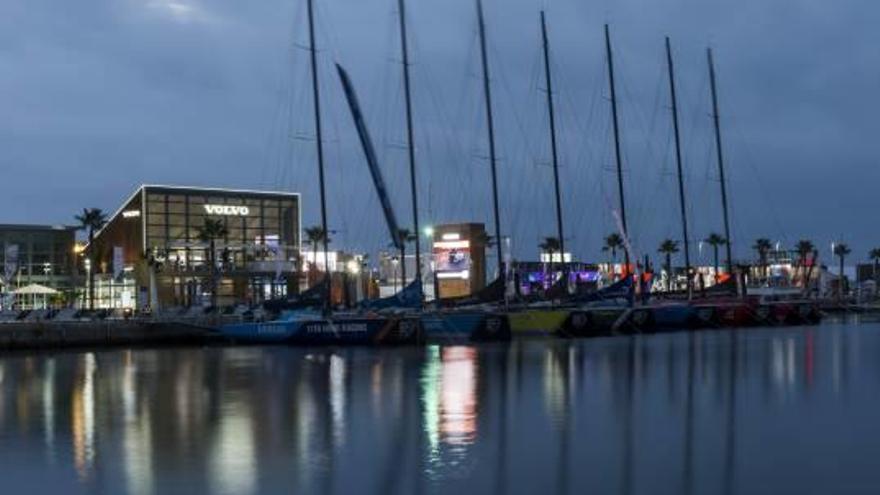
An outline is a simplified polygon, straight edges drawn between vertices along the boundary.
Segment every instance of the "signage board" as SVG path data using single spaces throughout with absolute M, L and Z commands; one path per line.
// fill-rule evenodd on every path
M 470 242 L 466 240 L 462 241 L 438 241 L 434 243 L 434 256 L 436 271 L 439 275 L 443 273 L 453 272 L 458 273 L 468 272 L 471 268 L 471 259 Z
M 206 204 L 204 207 L 206 214 L 216 216 L 248 216 L 250 212 L 249 208 L 246 206 L 224 205 L 216 205 Z

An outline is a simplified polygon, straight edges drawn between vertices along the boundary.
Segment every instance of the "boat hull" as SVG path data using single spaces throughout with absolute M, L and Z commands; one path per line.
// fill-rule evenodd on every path
M 404 345 L 417 344 L 423 341 L 424 335 L 421 321 L 417 318 L 389 318 L 348 317 L 344 318 L 325 318 L 282 320 L 224 325 L 218 331 L 235 343 L 250 344 L 322 345 Z
M 620 326 L 623 318 L 628 309 L 624 306 L 598 306 L 571 310 L 562 328 L 562 334 L 571 337 L 590 337 L 609 336 L 622 333 Z
M 436 343 L 509 341 L 511 337 L 510 322 L 507 315 L 486 311 L 440 311 L 425 313 L 421 316 L 421 322 L 425 337 L 427 341 Z
M 510 324 L 511 333 L 514 338 L 523 337 L 548 337 L 557 336 L 564 333 L 564 327 L 572 310 L 552 309 L 527 309 L 520 311 L 515 311 L 508 313 Z

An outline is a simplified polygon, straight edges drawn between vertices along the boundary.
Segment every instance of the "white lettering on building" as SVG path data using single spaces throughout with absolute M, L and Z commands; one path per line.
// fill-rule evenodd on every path
M 231 216 L 248 216 L 250 212 L 249 208 L 245 206 L 217 205 L 204 205 L 205 210 L 208 215 Z

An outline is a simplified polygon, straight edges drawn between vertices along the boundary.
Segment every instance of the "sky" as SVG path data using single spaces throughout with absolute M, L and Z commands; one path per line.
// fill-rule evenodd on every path
M 498 139 L 502 227 L 518 259 L 535 259 L 540 238 L 555 235 L 546 93 L 541 56 L 539 10 L 546 9 L 557 122 L 566 245 L 578 259 L 601 260 L 602 238 L 615 230 L 617 200 L 602 24 L 610 24 L 617 72 L 628 221 L 634 250 L 654 256 L 662 238 L 681 239 L 663 39 L 672 38 L 680 103 L 689 220 L 698 259 L 708 259 L 696 241 L 722 229 L 705 49 L 713 46 L 719 78 L 720 113 L 731 204 L 735 257 L 746 259 L 757 236 L 791 247 L 799 239 L 813 239 L 827 263 L 831 241 L 847 242 L 860 260 L 880 244 L 875 207 L 880 176 L 880 30 L 880 6 L 869 0 L 739 0 L 614 0 L 484 0 L 489 34 L 489 56 Z M 0 6 L 0 223 L 73 224 L 73 215 L 86 206 L 112 211 L 141 183 L 293 190 L 303 194 L 305 226 L 318 223 L 315 147 L 304 0 L 81 0 L 5 0 Z M 387 231 L 332 64 L 344 64 L 357 87 L 401 223 L 411 225 L 396 0 L 316 0 L 317 38 L 327 159 L 330 226 L 336 247 L 374 252 L 389 245 Z M 421 0 L 408 3 L 421 224 L 492 220 L 474 0 Z

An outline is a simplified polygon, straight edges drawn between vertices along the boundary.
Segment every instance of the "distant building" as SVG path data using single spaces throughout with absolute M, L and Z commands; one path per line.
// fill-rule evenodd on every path
M 131 308 L 206 305 L 214 298 L 219 305 L 260 302 L 298 292 L 300 271 L 300 194 L 226 189 L 145 185 L 137 189 L 116 212 L 87 248 L 87 254 L 96 258 L 95 266 L 86 268 L 96 270 L 96 307 Z M 207 219 L 221 220 L 227 231 L 226 235 L 215 239 L 212 254 L 209 240 L 201 237 L 200 232 Z M 216 298 L 211 294 L 216 285 Z
M 17 288 L 32 284 L 39 284 L 59 291 L 55 302 L 63 303 L 74 299 L 78 280 L 76 253 L 76 227 L 67 226 L 21 225 L 0 224 L 0 283 L 4 294 L 9 295 Z
M 873 263 L 861 264 L 856 265 L 856 283 L 862 283 L 868 281 L 876 281 L 880 276 L 880 267 Z

